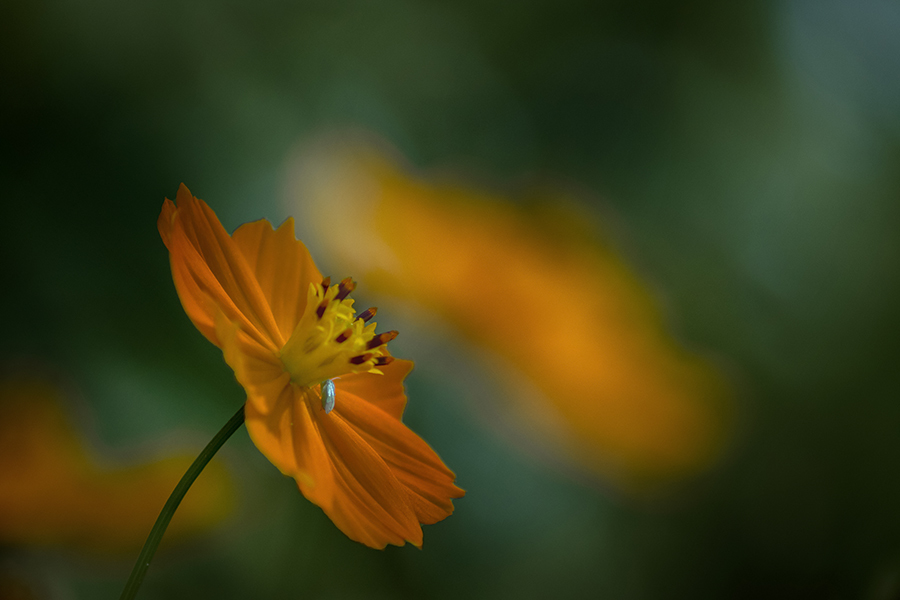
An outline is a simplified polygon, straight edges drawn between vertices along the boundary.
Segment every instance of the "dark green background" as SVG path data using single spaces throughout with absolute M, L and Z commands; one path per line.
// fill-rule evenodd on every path
M 426 529 L 425 547 L 372 551 L 349 541 L 255 450 L 241 431 L 222 453 L 239 480 L 237 516 L 209 536 L 163 553 L 151 569 L 141 597 L 150 598 L 900 598 L 900 235 L 900 5 L 891 0 L 504 2 L 290 2 L 7 0 L 0 6 L 0 190 L 2 194 L 0 359 L 5 369 L 39 372 L 66 382 L 93 426 L 95 443 L 109 453 L 166 438 L 173 431 L 192 432 L 197 451 L 243 399 L 220 353 L 192 328 L 178 302 L 155 224 L 163 197 L 173 197 L 181 181 L 213 206 L 227 228 L 262 217 L 283 221 L 284 162 L 294 145 L 338 128 L 362 127 L 392 142 L 419 168 L 450 167 L 485 185 L 527 193 L 525 182 L 551 180 L 581 187 L 629 259 L 657 292 L 678 338 L 727 364 L 741 399 L 741 421 L 733 451 L 716 471 L 667 495 L 638 501 L 569 477 L 518 452 L 470 409 L 503 390 L 468 347 L 449 333 L 411 332 L 444 348 L 459 377 L 425 360 L 411 378 L 408 422 L 436 447 L 468 492 L 452 518 Z M 39 593 L 49 598 L 117 597 L 131 559 L 107 560 L 48 550 L 6 548 L 0 559 L 7 569 L 22 569 Z

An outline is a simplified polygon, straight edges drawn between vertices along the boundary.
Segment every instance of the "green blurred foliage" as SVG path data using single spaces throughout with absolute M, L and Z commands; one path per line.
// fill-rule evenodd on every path
M 900 6 L 889 0 L 510 2 L 323 2 L 8 0 L 0 7 L 0 183 L 4 199 L 0 259 L 0 310 L 7 316 L 0 341 L 3 368 L 55 373 L 78 387 L 101 444 L 113 450 L 185 430 L 210 438 L 243 398 L 219 352 L 195 331 L 179 306 L 155 223 L 164 196 L 173 197 L 181 180 L 213 206 L 228 229 L 262 216 L 280 223 L 284 162 L 294 145 L 331 128 L 362 127 L 389 139 L 418 167 L 452 167 L 473 179 L 517 191 L 547 179 L 580 187 L 639 271 L 655 284 L 679 338 L 720 358 L 741 390 L 743 419 L 731 456 L 709 475 L 661 498 L 635 500 L 569 476 L 510 447 L 470 410 L 479 399 L 503 392 L 464 346 L 443 340 L 462 375 L 449 381 L 424 360 L 410 381 L 409 423 L 439 451 L 469 493 L 448 521 L 426 528 L 426 546 L 374 552 L 349 541 L 240 435 L 222 453 L 242 482 L 240 515 L 214 536 L 162 553 L 146 581 L 143 598 L 609 597 L 614 598 L 900 598 L 900 351 L 900 201 Z M 127 577 L 130 556 L 115 564 L 51 551 L 7 548 L 0 557 L 1 569 L 21 573 L 42 598 L 114 597 Z

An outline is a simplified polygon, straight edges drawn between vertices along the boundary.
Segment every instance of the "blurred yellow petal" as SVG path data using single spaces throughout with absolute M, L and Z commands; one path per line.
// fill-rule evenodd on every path
M 291 218 L 276 230 L 265 219 L 241 226 L 229 237 L 211 209 L 181 185 L 177 205 L 166 199 L 158 222 L 160 234 L 169 251 L 174 281 L 185 310 L 199 330 L 221 350 L 247 395 L 245 418 L 248 433 L 259 450 L 283 473 L 294 478 L 303 495 L 319 506 L 348 537 L 374 548 L 410 543 L 422 546 L 421 524 L 431 524 L 453 513 L 452 499 L 465 493 L 454 485 L 455 475 L 444 465 L 431 448 L 400 421 L 406 401 L 402 383 L 413 363 L 393 359 L 385 346 L 398 332 L 375 333 L 374 308 L 357 315 L 349 295 L 356 285 L 349 277 L 334 285 L 322 277 L 305 246 L 295 238 Z M 324 389 L 333 389 L 330 404 L 323 399 Z
M 0 404 L 4 417 L 0 422 L 0 542 L 13 545 L 61 546 L 112 552 L 131 551 L 140 547 L 171 491 L 194 458 L 189 456 L 171 457 L 144 465 L 113 469 L 104 467 L 89 453 L 64 414 L 59 392 L 47 383 L 39 381 L 8 381 L 0 383 Z M 209 529 L 224 518 L 231 508 L 231 490 L 226 473 L 220 464 L 212 463 L 192 487 L 170 525 L 169 534 L 172 540 Z
M 561 427 L 544 433 L 579 462 L 626 487 L 639 488 L 683 477 L 707 467 L 720 453 L 725 442 L 731 406 L 730 390 L 720 373 L 706 361 L 682 348 L 668 333 L 647 289 L 611 249 L 600 244 L 577 219 L 548 202 L 525 211 L 499 197 L 457 186 L 417 179 L 373 147 L 343 143 L 315 147 L 300 157 L 294 173 L 293 196 L 310 221 L 331 222 L 341 214 L 340 227 L 316 231 L 338 266 L 361 274 L 361 279 L 375 290 L 420 302 L 473 340 L 505 358 L 538 389 L 543 400 L 537 421 L 561 423 Z M 523 399 L 519 410 L 533 410 Z

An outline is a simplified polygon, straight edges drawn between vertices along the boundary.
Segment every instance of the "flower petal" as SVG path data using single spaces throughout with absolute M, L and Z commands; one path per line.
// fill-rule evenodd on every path
M 200 331 L 215 344 L 219 345 L 215 332 L 215 314 L 217 309 L 222 311 L 230 321 L 238 323 L 241 329 L 261 344 L 274 350 L 280 347 L 284 342 L 266 299 L 244 256 L 224 229 L 213 211 L 202 201 L 192 196 L 183 183 L 178 191 L 176 208 L 169 199 L 165 201 L 158 222 L 158 227 L 162 238 L 169 250 L 173 276 L 179 296 L 188 315 Z
M 402 545 L 407 541 L 419 546 L 422 542 L 421 528 L 403 487 L 377 453 L 346 423 L 334 413 L 326 415 L 319 404 L 317 396 L 307 397 L 308 392 L 293 384 L 288 384 L 274 402 L 270 402 L 267 413 L 260 412 L 260 402 L 248 402 L 246 409 L 246 425 L 252 439 L 261 452 L 286 475 L 294 478 L 305 497 L 322 508 L 332 521 L 350 538 L 374 548 L 382 548 L 388 544 Z
M 250 266 L 270 308 L 283 338 L 288 339 L 302 316 L 306 305 L 307 293 L 310 283 L 321 283 L 322 277 L 304 244 L 295 238 L 293 218 L 289 218 L 276 229 L 265 219 L 241 225 L 233 234 L 232 238 Z
M 348 392 L 341 379 L 336 385 L 336 411 L 368 445 L 372 447 L 386 463 L 395 477 L 406 489 L 419 523 L 432 524 L 445 518 L 453 512 L 452 498 L 461 498 L 466 492 L 454 485 L 455 474 L 447 468 L 432 448 L 398 419 L 393 417 L 373 404 Z
M 235 377 L 245 390 L 248 404 L 255 404 L 258 412 L 268 414 L 274 399 L 278 398 L 290 381 L 290 376 L 284 369 L 279 359 L 270 351 L 242 331 L 236 323 L 229 322 L 223 312 L 217 311 L 215 322 L 215 332 L 226 362 L 234 370 Z
M 334 487 L 329 455 L 303 394 L 298 386 L 287 383 L 276 396 L 265 398 L 254 398 L 249 395 L 245 410 L 246 427 L 251 438 L 261 453 L 284 474 L 297 480 L 308 499 L 313 492 L 326 497 Z
M 332 520 L 348 537 L 374 548 L 382 548 L 388 544 L 401 546 L 407 541 L 417 546 L 422 545 L 422 531 L 408 494 L 382 458 L 341 415 L 337 408 L 327 415 L 320 409 L 314 408 L 322 438 L 328 451 L 334 475 L 334 490 L 327 490 L 321 487 L 308 491 L 300 480 L 300 490 L 312 501 L 320 506 Z M 343 396 L 336 401 L 347 403 L 352 396 Z
M 396 359 L 390 364 L 378 367 L 383 375 L 362 372 L 345 375 L 336 380 L 336 387 L 345 392 L 366 400 L 397 420 L 401 419 L 407 400 L 402 383 L 413 367 L 413 361 L 401 359 Z

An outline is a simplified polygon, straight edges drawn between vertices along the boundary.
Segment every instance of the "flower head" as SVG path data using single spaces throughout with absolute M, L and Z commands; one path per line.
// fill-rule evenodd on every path
M 197 328 L 221 350 L 247 394 L 245 413 L 247 430 L 257 447 L 281 472 L 295 479 L 303 495 L 319 506 L 347 536 L 374 548 L 390 545 L 422 544 L 421 524 L 437 523 L 453 511 L 452 498 L 461 498 L 464 492 L 453 484 L 455 477 L 434 451 L 400 421 L 406 401 L 402 383 L 413 363 L 391 357 L 385 345 L 397 335 L 395 331 L 375 334 L 374 307 L 357 315 L 349 297 L 356 285 L 348 278 L 335 285 L 320 274 L 303 243 L 295 239 L 292 218 L 276 229 L 266 220 L 246 223 L 229 236 L 211 209 L 181 185 L 175 203 L 166 199 L 158 223 L 160 234 L 169 251 L 173 278 L 183 307 Z

